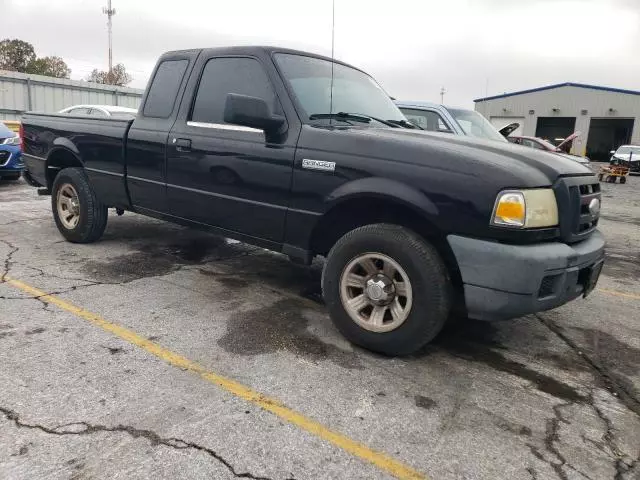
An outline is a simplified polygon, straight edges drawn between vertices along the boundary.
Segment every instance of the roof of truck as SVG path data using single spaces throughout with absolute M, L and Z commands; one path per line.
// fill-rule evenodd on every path
M 249 45 L 247 46 L 232 46 L 208 48 L 191 49 L 170 51 L 165 53 L 164 55 L 184 53 L 189 53 L 206 51 L 211 53 L 228 54 L 239 54 L 248 55 L 265 54 L 270 55 L 274 53 L 282 53 L 307 56 L 334 62 L 342 65 L 360 70 L 359 68 L 340 60 L 315 53 L 276 46 L 258 45 Z

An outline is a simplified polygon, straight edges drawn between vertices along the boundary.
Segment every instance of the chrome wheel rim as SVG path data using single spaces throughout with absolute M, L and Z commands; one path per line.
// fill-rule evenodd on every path
M 56 201 L 58 216 L 63 226 L 67 229 L 74 229 L 78 224 L 80 217 L 80 205 L 77 192 L 74 186 L 70 184 L 63 184 L 58 191 Z
M 409 278 L 404 269 L 394 260 L 388 256 L 380 253 L 364 253 L 351 260 L 343 270 L 340 281 L 340 291 L 342 304 L 346 311 L 354 322 L 366 330 L 378 333 L 388 332 L 396 329 L 406 321 L 410 313 L 413 299 L 412 288 Z

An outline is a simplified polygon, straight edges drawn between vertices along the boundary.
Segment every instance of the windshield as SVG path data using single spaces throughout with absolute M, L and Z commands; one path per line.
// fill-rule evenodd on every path
M 507 141 L 503 135 L 488 121 L 480 114 L 472 110 L 456 109 L 452 109 L 448 108 L 448 110 L 460 126 L 465 133 L 467 135 L 479 138 L 504 142 Z
M 632 152 L 633 156 L 640 155 L 640 146 L 636 147 L 626 146 L 624 146 L 619 148 L 616 152 L 616 154 L 623 155 L 628 155 Z
M 366 74 L 358 70 L 337 63 L 333 63 L 333 95 L 331 95 L 332 75 L 332 62 L 326 60 L 294 54 L 276 54 L 275 59 L 277 64 L 286 80 L 289 84 L 299 104 L 307 118 L 312 115 L 347 113 L 364 115 L 384 120 L 402 121 L 406 119 L 390 98 L 374 80 Z M 350 124 L 348 118 L 338 119 L 332 121 L 342 121 Z

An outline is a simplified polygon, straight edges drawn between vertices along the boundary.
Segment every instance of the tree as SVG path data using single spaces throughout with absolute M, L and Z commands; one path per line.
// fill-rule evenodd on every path
M 15 39 L 5 39 L 0 42 L 0 69 L 19 72 L 25 72 L 29 64 L 37 59 L 34 48 L 30 43 Z
M 85 80 L 92 82 L 111 85 L 124 86 L 131 82 L 133 78 L 127 73 L 124 65 L 120 63 L 121 64 L 114 65 L 111 72 L 94 69 Z
M 36 74 L 61 78 L 69 78 L 71 71 L 61 57 L 54 56 L 37 58 L 34 48 L 30 43 L 17 39 L 5 39 L 0 42 L 0 69 L 25 73 Z
M 61 57 L 53 56 L 50 57 L 44 57 L 38 58 L 29 63 L 26 68 L 25 73 L 37 74 L 59 78 L 69 78 L 71 71 Z

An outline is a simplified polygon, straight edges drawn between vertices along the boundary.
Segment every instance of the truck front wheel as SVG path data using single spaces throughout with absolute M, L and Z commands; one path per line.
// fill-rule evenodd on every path
M 322 282 L 323 295 L 334 324 L 348 340 L 367 349 L 389 355 L 406 355 L 414 352 L 433 339 L 442 329 L 448 317 L 451 305 L 451 284 L 446 267 L 435 248 L 414 232 L 401 226 L 386 224 L 373 224 L 354 229 L 343 236 L 330 251 L 323 271 Z
M 52 207 L 54 219 L 58 229 L 65 239 L 74 243 L 89 243 L 97 241 L 102 235 L 107 224 L 108 212 L 106 207 L 97 198 L 82 168 L 64 168 L 55 178 L 52 189 Z

